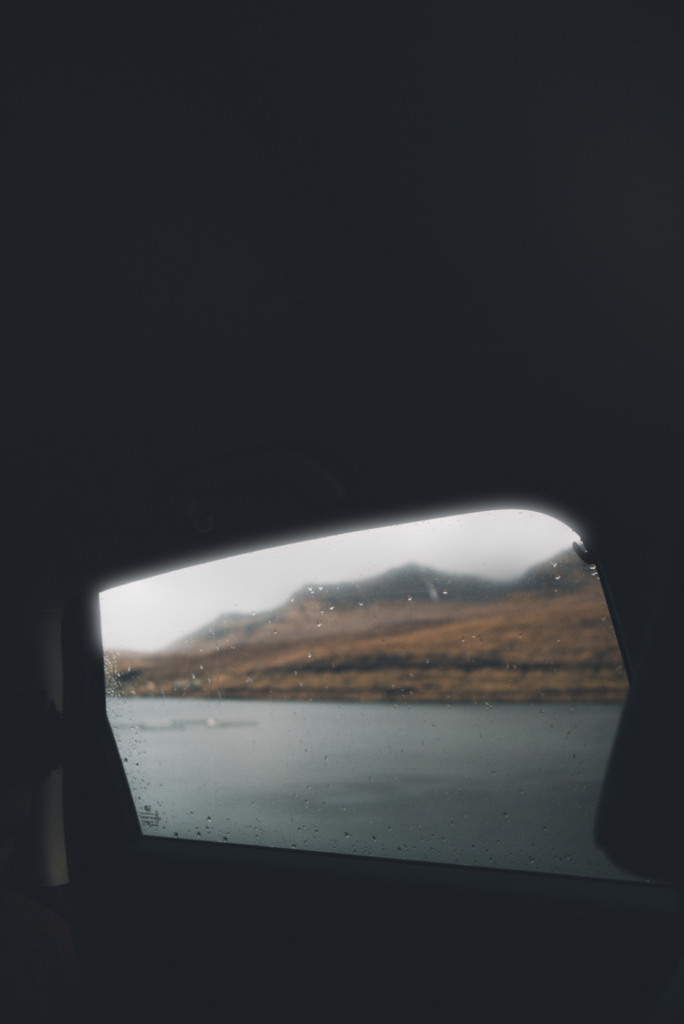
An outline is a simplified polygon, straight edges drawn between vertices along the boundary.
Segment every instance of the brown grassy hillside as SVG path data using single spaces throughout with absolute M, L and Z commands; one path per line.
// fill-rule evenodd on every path
M 346 602 L 341 609 L 314 593 L 289 602 L 272 614 L 226 618 L 221 629 L 206 630 L 164 651 L 148 654 L 129 652 L 107 653 L 109 685 L 126 694 L 265 699 L 384 701 L 520 701 L 543 700 L 622 701 L 626 695 L 627 680 L 600 584 L 587 573 L 578 585 L 564 591 L 549 586 L 520 589 L 480 604 L 463 601 L 408 600 Z

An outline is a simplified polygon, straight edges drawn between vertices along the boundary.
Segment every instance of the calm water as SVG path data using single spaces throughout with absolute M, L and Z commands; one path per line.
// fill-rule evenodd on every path
M 632 877 L 617 869 L 593 843 L 592 824 L 600 787 L 622 706 L 613 704 L 402 705 L 305 702 L 219 701 L 182 698 L 150 699 L 109 697 L 108 711 L 146 834 L 246 844 L 625 879 Z

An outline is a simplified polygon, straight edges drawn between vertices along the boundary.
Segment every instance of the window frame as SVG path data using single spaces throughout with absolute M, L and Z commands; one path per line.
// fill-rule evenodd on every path
M 123 845 L 141 840 L 183 842 L 144 834 L 120 752 L 107 714 L 105 668 L 99 601 L 101 591 L 123 583 L 146 579 L 153 575 L 282 545 L 308 539 L 319 539 L 376 527 L 404 524 L 449 515 L 467 514 L 474 511 L 484 512 L 511 507 L 533 510 L 539 503 L 535 501 L 526 503 L 518 499 L 514 503 L 482 501 L 483 508 L 475 508 L 472 501 L 466 510 L 442 509 L 387 516 L 371 523 L 348 519 L 325 524 L 310 532 L 254 538 L 229 546 L 224 544 L 182 556 L 170 568 L 168 563 L 140 564 L 137 571 L 127 573 L 116 582 L 106 579 L 83 591 L 73 600 L 64 620 L 65 657 L 69 646 L 70 669 L 65 674 L 80 673 L 85 683 L 81 700 L 69 705 L 69 715 L 84 726 L 89 725 L 96 740 L 100 770 L 108 775 L 113 832 L 109 832 L 109 842 L 115 837 Z M 624 665 L 628 688 L 633 684 L 629 652 L 623 641 L 613 598 L 595 551 L 589 549 L 587 555 L 596 566 Z M 567 525 L 575 517 L 544 509 L 545 514 L 553 516 Z M 395 863 L 391 858 L 377 858 L 364 855 L 361 859 Z M 556 877 L 584 877 L 559 873 L 531 872 L 536 875 L 552 874 Z M 338 857 L 356 857 L 351 854 L 333 852 L 320 855 Z M 518 869 L 493 867 L 481 869 L 492 871 L 514 871 Z M 248 844 L 225 843 L 214 844 L 223 847 L 243 846 Z M 106 846 L 105 831 L 101 829 L 100 847 Z M 284 846 L 280 852 L 309 853 L 301 850 L 290 851 Z M 465 865 L 441 865 L 445 867 L 469 867 Z M 618 881 L 614 879 L 594 879 L 598 881 Z M 433 862 L 407 861 L 421 864 Z M 196 844 L 197 840 L 184 840 Z

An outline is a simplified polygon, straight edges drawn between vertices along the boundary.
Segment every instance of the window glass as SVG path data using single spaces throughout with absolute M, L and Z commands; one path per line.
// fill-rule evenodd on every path
M 582 562 L 571 546 L 579 538 L 560 521 L 536 511 L 499 510 L 368 529 L 241 554 L 110 588 L 100 595 L 108 714 L 146 835 L 626 879 L 594 844 L 591 829 L 600 787 L 627 688 L 627 679 L 596 568 Z

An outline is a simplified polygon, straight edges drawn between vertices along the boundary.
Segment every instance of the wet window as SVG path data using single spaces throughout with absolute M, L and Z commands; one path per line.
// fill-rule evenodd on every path
M 108 712 L 145 835 L 600 877 L 627 878 L 593 843 L 592 826 L 601 782 L 627 690 L 627 679 L 596 568 L 585 563 L 571 547 L 579 537 L 554 517 L 526 510 L 497 510 L 373 528 L 236 555 L 113 587 L 100 594 Z

